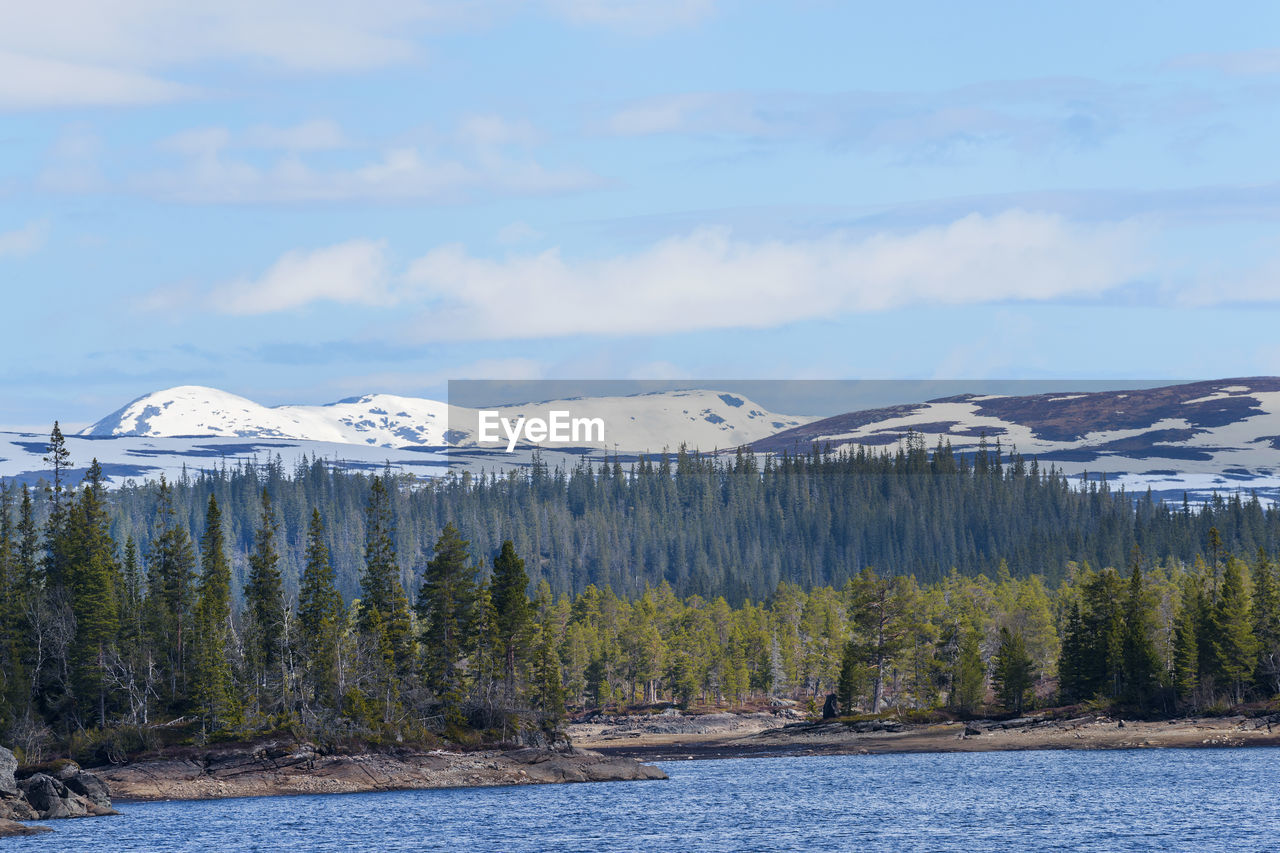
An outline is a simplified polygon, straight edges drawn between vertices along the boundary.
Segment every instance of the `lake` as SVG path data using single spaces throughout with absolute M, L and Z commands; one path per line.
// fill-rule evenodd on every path
M 122 817 L 48 822 L 56 834 L 0 842 L 5 850 L 152 851 L 376 851 L 459 850 L 504 853 L 511 851 L 786 851 L 905 850 L 1024 851 L 1028 850 L 1131 851 L 1155 849 L 1261 851 L 1280 847 L 1280 751 L 1265 749 L 969 753 L 746 759 L 662 763 L 670 781 L 535 786 L 119 805 Z

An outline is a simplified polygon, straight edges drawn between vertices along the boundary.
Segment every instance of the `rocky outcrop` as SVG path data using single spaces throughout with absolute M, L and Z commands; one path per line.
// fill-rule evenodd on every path
M 34 773 L 18 783 L 24 799 L 35 812 L 37 818 L 42 820 L 62 818 L 114 815 L 118 813 L 111 807 L 109 791 L 105 783 L 93 774 L 84 772 L 73 764 L 52 776 L 45 773 Z
M 327 754 L 308 743 L 299 744 L 227 747 L 207 751 L 158 757 L 96 770 L 114 798 L 136 800 L 196 799 L 293 794 L 335 793 L 569 782 L 632 781 L 667 778 L 661 770 L 628 758 L 606 757 L 594 751 L 569 748 L 457 753 L 438 750 L 424 752 L 405 749 L 387 753 Z
M 35 834 L 47 828 L 23 826 L 19 821 L 110 815 L 118 814 L 111 806 L 110 793 L 106 784 L 95 775 L 84 771 L 73 761 L 59 761 L 45 767 L 21 770 L 12 752 L 0 746 L 0 836 Z

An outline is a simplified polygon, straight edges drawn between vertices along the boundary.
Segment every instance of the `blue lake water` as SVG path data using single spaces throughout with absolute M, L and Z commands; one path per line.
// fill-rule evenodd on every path
M 412 850 L 519 851 L 844 851 L 848 850 L 997 851 L 1280 850 L 1280 749 L 1226 749 L 1086 752 L 1025 752 L 744 759 L 663 763 L 670 781 L 537 786 L 121 805 L 122 817 L 48 822 L 56 834 L 0 842 L 3 851 L 408 851 Z

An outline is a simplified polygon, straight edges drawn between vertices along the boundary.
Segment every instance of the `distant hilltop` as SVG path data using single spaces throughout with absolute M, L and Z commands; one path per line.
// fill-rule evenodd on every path
M 1107 479 L 1113 485 L 1171 496 L 1254 489 L 1271 500 L 1280 495 L 1280 377 L 1252 377 L 1193 382 L 1148 389 L 1020 395 L 965 394 L 820 417 L 776 413 L 741 394 L 711 389 L 676 390 L 623 396 L 604 396 L 502 406 L 496 411 L 510 419 L 560 407 L 607 423 L 606 440 L 587 443 L 581 450 L 635 455 L 687 447 L 704 452 L 750 450 L 775 454 L 861 447 L 889 451 L 911 439 L 931 448 L 942 441 L 965 454 L 984 444 L 1053 465 L 1068 474 Z M 462 450 L 477 459 L 476 411 L 429 399 L 373 393 L 324 405 L 266 406 L 228 392 L 200 386 L 181 386 L 141 396 L 67 440 L 77 466 L 99 457 L 112 482 L 211 467 L 249 459 L 321 457 L 348 467 L 372 469 L 387 465 L 425 477 L 443 472 Z M 33 479 L 42 475 L 45 436 L 11 433 L 0 440 L 0 476 Z M 495 457 L 482 457 L 491 467 L 520 462 Z M 561 460 L 572 466 L 582 453 Z

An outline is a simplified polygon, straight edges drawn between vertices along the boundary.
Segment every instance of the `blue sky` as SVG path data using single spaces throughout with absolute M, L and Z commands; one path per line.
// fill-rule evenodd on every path
M 8 13 L 0 41 L 0 279 L 4 285 L 0 424 L 87 423 L 144 393 L 175 384 L 209 384 L 267 403 L 316 403 L 372 391 L 437 397 L 454 378 L 1202 378 L 1280 373 L 1280 173 L 1280 8 L 1270 4 L 996 4 L 563 0 L 536 2 L 192 2 L 66 0 Z

